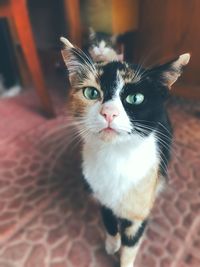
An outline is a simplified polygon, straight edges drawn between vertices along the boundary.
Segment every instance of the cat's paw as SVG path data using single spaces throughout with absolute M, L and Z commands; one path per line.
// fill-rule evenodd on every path
M 120 249 L 121 245 L 121 238 L 119 232 L 116 236 L 112 236 L 108 234 L 106 235 L 105 246 L 105 247 L 107 254 L 111 255 L 115 253 Z

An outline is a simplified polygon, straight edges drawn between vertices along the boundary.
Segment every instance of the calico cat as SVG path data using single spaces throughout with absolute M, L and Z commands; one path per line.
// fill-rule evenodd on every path
M 85 180 L 88 184 L 95 199 L 100 203 L 103 221 L 107 232 L 105 246 L 107 253 L 112 254 L 120 250 L 120 267 L 132 267 L 137 253 L 148 218 L 157 196 L 167 181 L 167 166 L 170 155 L 172 132 L 164 104 L 169 94 L 171 87 L 181 74 L 183 67 L 188 64 L 191 55 L 187 53 L 163 65 L 154 67 L 150 69 L 143 69 L 139 66 L 117 61 L 98 63 L 94 64 L 92 60 L 79 49 L 75 47 L 66 39 L 62 37 L 61 40 L 65 46 L 61 53 L 68 70 L 71 86 L 68 104 L 76 122 L 83 141 L 82 160 L 82 170 Z
M 118 41 L 120 37 L 121 36 L 106 34 L 108 33 L 99 32 L 95 32 L 92 27 L 91 29 L 90 27 L 89 32 L 88 41 L 87 48 L 86 48 L 90 56 L 93 60 L 95 62 L 107 62 L 115 60 L 119 60 L 122 61 L 123 59 L 123 52 L 118 50 L 123 50 L 122 44 L 119 49 L 118 45 Z

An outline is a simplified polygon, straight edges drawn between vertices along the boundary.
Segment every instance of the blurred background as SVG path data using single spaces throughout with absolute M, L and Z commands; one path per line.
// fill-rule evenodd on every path
M 24 91 L 30 86 L 30 80 L 34 84 L 33 86 L 41 101 L 44 110 L 51 115 L 54 111 L 49 95 L 50 87 L 48 83 L 56 80 L 56 74 L 62 71 L 63 64 L 60 54 L 61 45 L 59 39 L 62 35 L 67 37 L 74 43 L 80 46 L 84 45 L 85 36 L 88 30 L 88 28 L 92 26 L 94 30 L 111 34 L 119 34 L 123 35 L 123 42 L 125 54 L 125 59 L 131 62 L 141 63 L 147 66 L 158 63 L 179 55 L 185 52 L 191 52 L 192 59 L 187 70 L 173 91 L 174 94 L 178 94 L 187 98 L 199 98 L 199 91 L 198 87 L 200 82 L 198 73 L 200 61 L 199 48 L 198 40 L 200 39 L 199 22 L 199 1 L 178 0 L 174 2 L 170 0 L 160 2 L 156 0 L 149 1 L 129 0 L 122 1 L 114 0 L 94 1 L 90 0 L 74 1 L 61 0 L 57 1 L 45 0 L 32 0 L 22 1 L 0 0 L 0 31 L 1 35 L 0 50 L 0 71 L 2 79 L 6 88 L 10 87 L 14 84 L 20 84 Z
M 148 267 L 200 267 L 200 181 L 199 177 L 200 165 L 200 51 L 200 0 L 19 0 L 0 0 L 0 267 L 7 267 L 106 267 L 117 266 L 117 258 L 105 255 L 103 240 L 104 236 L 102 225 L 97 206 L 91 203 L 84 191 L 81 182 L 79 148 L 80 141 L 75 138 L 71 144 L 68 125 L 71 125 L 66 105 L 66 98 L 69 88 L 66 70 L 60 54 L 61 44 L 59 38 L 64 36 L 79 47 L 84 47 L 87 40 L 88 27 L 92 27 L 95 31 L 122 36 L 120 43 L 124 47 L 125 59 L 130 62 L 139 63 L 147 67 L 169 60 L 185 52 L 190 52 L 192 57 L 183 74 L 172 90 L 172 95 L 167 105 L 174 129 L 174 140 L 172 161 L 169 170 L 170 183 L 165 192 L 156 204 L 136 265 Z

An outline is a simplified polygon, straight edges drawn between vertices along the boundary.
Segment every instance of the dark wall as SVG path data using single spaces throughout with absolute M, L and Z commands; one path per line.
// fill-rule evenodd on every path
M 8 88 L 14 85 L 19 82 L 19 78 L 17 64 L 15 56 L 14 48 L 7 21 L 6 19 L 1 18 L 0 21 L 0 68 L 0 72 L 1 78 L 3 78 L 4 85 L 7 89 Z
M 176 56 L 186 52 L 191 52 L 192 56 L 191 60 L 182 78 L 182 82 L 194 85 L 200 85 L 200 77 L 199 73 L 200 67 L 200 0 L 142 0 L 140 3 L 139 28 L 139 37 L 137 40 L 137 45 L 136 56 L 141 59 L 142 57 L 147 63 L 147 65 L 165 58 Z
M 59 47 L 60 42 L 58 38 L 62 35 L 66 35 L 67 31 L 67 24 L 65 20 L 65 16 L 64 12 L 63 1 L 57 0 L 28 0 L 28 7 L 34 34 L 37 46 L 40 49 L 50 49 Z

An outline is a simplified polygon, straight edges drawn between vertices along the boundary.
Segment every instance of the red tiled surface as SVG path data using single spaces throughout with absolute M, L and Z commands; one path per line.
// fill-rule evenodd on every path
M 0 267 L 107 267 L 118 266 L 117 257 L 107 256 L 104 250 L 104 234 L 98 208 L 88 197 L 83 188 L 79 167 L 79 148 L 75 141 L 69 146 L 68 130 L 62 127 L 68 124 L 68 117 L 60 111 L 63 104 L 58 105 L 61 101 L 57 100 L 58 114 L 57 119 L 47 120 L 35 111 L 37 106 L 31 94 L 26 94 L 11 100 L 0 101 Z M 168 187 L 159 199 L 154 209 L 145 237 L 143 244 L 137 259 L 136 267 L 200 267 L 200 179 L 199 175 L 200 165 L 200 119 L 194 115 L 199 105 L 175 99 L 170 102 L 169 109 L 175 130 L 173 159 L 170 166 L 170 182 Z

